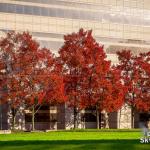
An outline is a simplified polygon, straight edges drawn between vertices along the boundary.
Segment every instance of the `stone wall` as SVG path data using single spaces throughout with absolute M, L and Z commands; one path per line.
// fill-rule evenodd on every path
M 131 109 L 128 105 L 124 105 L 118 112 L 118 128 L 131 128 Z

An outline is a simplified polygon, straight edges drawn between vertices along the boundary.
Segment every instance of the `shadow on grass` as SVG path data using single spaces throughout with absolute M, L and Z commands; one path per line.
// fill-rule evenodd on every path
M 123 140 L 118 139 L 120 140 L 61 140 L 49 141 L 41 140 L 23 141 L 24 140 L 16 141 L 0 141 L 0 150 L 19 150 L 17 149 L 26 150 L 65 150 L 84 150 L 82 149 L 89 150 L 130 150 L 128 149 L 135 150 L 149 150 L 149 144 L 142 144 L 141 145 L 140 140 L 131 140 L 127 139 Z

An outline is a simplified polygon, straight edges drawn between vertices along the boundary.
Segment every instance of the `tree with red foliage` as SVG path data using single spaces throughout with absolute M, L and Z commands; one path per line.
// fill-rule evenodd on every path
M 138 68 L 139 72 L 138 70 L 139 75 L 138 86 L 140 90 L 139 95 L 138 93 L 138 97 L 135 103 L 136 109 L 140 112 L 150 112 L 150 52 L 146 52 L 148 53 L 140 53 L 138 57 L 136 57 L 136 64 Z
M 84 47 L 83 43 L 86 38 L 86 34 L 88 34 L 81 29 L 78 34 L 74 33 L 69 35 L 64 36 L 65 43 L 59 51 L 60 57 L 59 56 L 60 63 L 63 67 L 63 72 L 65 87 L 65 92 L 67 96 L 67 102 L 68 106 L 72 107 L 74 112 L 74 128 L 77 128 L 78 120 L 78 114 L 80 110 L 81 96 L 81 87 L 82 77 L 81 73 L 83 57 L 82 50 L 83 52 Z
M 32 115 L 32 130 L 34 130 L 34 121 L 35 115 L 43 104 L 54 105 L 61 104 L 65 102 L 66 100 L 66 98 L 64 94 L 64 86 L 63 79 L 60 73 L 61 73 L 60 70 L 57 69 L 57 65 L 56 61 L 54 57 L 49 50 L 44 48 L 38 51 L 39 60 L 36 65 L 36 68 L 33 73 L 29 80 L 29 92 L 30 94 L 28 95 L 27 104 L 31 105 Z
M 1 92 L 1 99 L 2 103 L 8 102 L 7 103 L 9 104 L 12 114 L 12 129 L 14 129 L 15 123 L 15 117 L 18 112 L 21 105 L 23 105 L 23 99 L 22 99 L 24 96 L 23 84 L 21 81 L 21 75 L 20 77 L 18 76 L 20 72 L 21 68 L 20 67 L 20 62 L 22 61 L 18 61 L 18 52 L 19 54 L 18 48 L 18 44 L 19 46 L 21 42 L 19 41 L 20 37 L 20 35 L 18 34 L 16 35 L 13 31 L 12 33 L 8 33 L 5 37 L 0 40 L 0 53 L 1 53 L 0 58 L 1 66 L 2 66 L 0 69 L 1 75 L 1 79 L 2 83 L 0 86 L 2 87 L 0 87 L 2 91 Z
M 117 111 L 121 108 L 124 103 L 124 93 L 125 89 L 123 85 L 122 84 L 121 79 L 121 75 L 120 70 L 119 70 L 114 66 L 112 66 L 110 72 L 108 74 L 108 78 L 107 76 L 109 83 L 110 81 L 111 90 L 109 94 L 110 94 L 109 96 L 110 100 L 104 101 L 104 107 L 106 111 L 106 112 L 110 112 Z
M 99 46 L 99 44 L 95 42 L 90 32 L 89 31 L 87 38 L 88 36 L 86 43 L 87 43 L 85 52 L 86 54 L 86 61 L 84 67 L 83 65 L 82 73 L 83 77 L 82 82 L 83 80 L 82 87 L 82 103 L 83 107 L 94 107 L 96 108 L 97 128 L 98 130 L 100 127 L 100 120 L 99 116 L 100 112 L 105 111 L 106 120 L 106 127 L 108 127 L 108 118 L 107 113 L 113 112 L 119 110 L 124 103 L 124 99 L 123 88 L 120 78 L 120 73 L 118 69 L 110 66 L 110 61 L 106 61 L 106 55 L 103 49 L 103 46 Z
M 129 51 L 124 50 L 120 52 L 117 52 L 119 60 L 118 70 L 119 68 L 121 71 L 122 79 L 123 83 L 126 88 L 125 97 L 125 101 L 131 108 L 131 127 L 134 128 L 134 119 L 135 111 L 138 110 L 142 110 L 146 111 L 150 108 L 148 108 L 149 102 L 148 98 L 149 94 L 149 90 L 146 88 L 149 88 L 149 74 L 148 76 L 149 68 L 149 57 L 144 54 L 140 54 L 140 56 L 135 56 Z
M 32 112 L 32 128 L 34 131 L 34 118 L 35 114 L 43 104 L 57 103 L 64 102 L 65 98 L 63 88 L 63 80 L 59 73 L 55 64 L 55 59 L 52 53 L 48 49 L 44 48 L 40 48 L 39 44 L 34 40 L 30 34 L 26 32 L 22 33 L 16 33 L 14 32 L 6 34 L 8 35 L 0 41 L 1 57 L 0 56 L 1 68 L 1 74 L 3 73 L 4 75 L 1 76 L 1 81 L 6 84 L 1 85 L 1 89 L 5 89 L 5 93 L 3 92 L 6 96 L 2 95 L 3 99 L 8 102 L 14 112 L 15 112 L 14 117 L 21 106 L 26 107 L 27 109 L 31 108 Z M 6 80 L 5 82 L 4 76 L 5 74 Z M 15 121 L 12 123 L 15 124 Z M 36 112 L 35 110 L 36 107 Z
M 62 60 L 65 82 L 65 87 L 66 93 L 68 97 L 68 104 L 74 108 L 74 128 L 76 128 L 76 122 L 77 118 L 76 118 L 78 110 L 92 107 L 96 107 L 97 121 L 97 128 L 99 128 L 99 114 L 102 110 L 113 111 L 119 108 L 122 104 L 122 98 L 121 89 L 118 93 L 117 89 L 113 88 L 114 81 L 118 80 L 118 85 L 121 85 L 115 73 L 115 70 L 111 71 L 110 65 L 110 61 L 106 61 L 106 55 L 103 49 L 103 47 L 98 44 L 92 36 L 92 31 L 85 31 L 81 28 L 78 33 L 73 33 L 64 37 L 65 41 L 64 45 L 59 51 L 61 62 Z M 115 94 L 117 99 L 114 100 Z M 120 93 L 120 97 L 116 94 Z M 115 103 L 109 101 L 117 101 Z M 110 78 L 107 76 L 110 75 Z
M 112 112 L 116 112 L 124 105 L 124 101 L 125 91 L 126 90 L 121 81 L 121 74 L 120 70 L 117 69 L 116 66 L 112 66 L 109 74 L 108 75 L 109 83 L 110 81 L 111 90 L 108 96 L 109 97 L 107 101 L 105 99 L 104 103 L 104 107 L 106 112 L 105 115 L 106 121 L 105 119 L 106 123 L 106 128 L 109 128 L 108 122 L 107 117 L 108 119 L 108 114 L 106 114 Z

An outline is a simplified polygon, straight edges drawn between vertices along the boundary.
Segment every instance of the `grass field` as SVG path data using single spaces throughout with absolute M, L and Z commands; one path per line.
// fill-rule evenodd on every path
M 6 135 L 0 135 L 0 150 L 85 150 L 137 150 L 149 150 L 150 148 L 150 143 L 148 144 L 141 144 L 140 141 L 140 132 L 135 130 L 128 131 L 124 130 L 123 131 L 119 130 L 120 131 L 116 130 L 115 131 L 111 130 L 107 131 L 88 130 L 86 131 L 75 131 L 77 132 L 69 131 L 56 131 L 44 133 L 40 132 L 41 133 L 14 133 Z

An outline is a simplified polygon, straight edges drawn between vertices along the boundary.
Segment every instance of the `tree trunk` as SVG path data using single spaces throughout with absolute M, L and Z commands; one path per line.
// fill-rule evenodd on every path
M 99 114 L 99 112 L 98 107 L 96 107 L 96 115 L 97 125 L 97 129 L 101 128 L 99 126 L 100 123 Z
M 12 107 L 12 130 L 15 130 L 16 118 L 16 112 L 17 112 L 14 107 L 13 109 Z
M 74 108 L 74 129 L 78 128 L 77 127 L 77 110 L 75 106 Z
M 35 108 L 33 104 L 32 111 L 32 131 L 36 130 L 35 129 Z
M 119 130 L 121 126 L 120 127 L 121 121 L 121 110 L 120 108 L 119 118 L 118 122 L 119 120 Z
M 131 128 L 134 128 L 134 108 L 132 106 L 131 111 Z
M 2 121 L 3 117 L 2 119 L 2 111 L 3 113 L 2 109 L 2 105 L 0 100 L 0 130 L 4 129 L 3 128 L 2 125 Z
M 14 115 L 12 118 L 12 130 L 16 130 L 15 129 L 16 120 L 15 122 L 16 118 Z
M 50 117 L 50 123 L 49 121 L 50 125 L 50 131 L 51 129 L 51 106 L 48 108 L 50 109 L 49 113 Z

